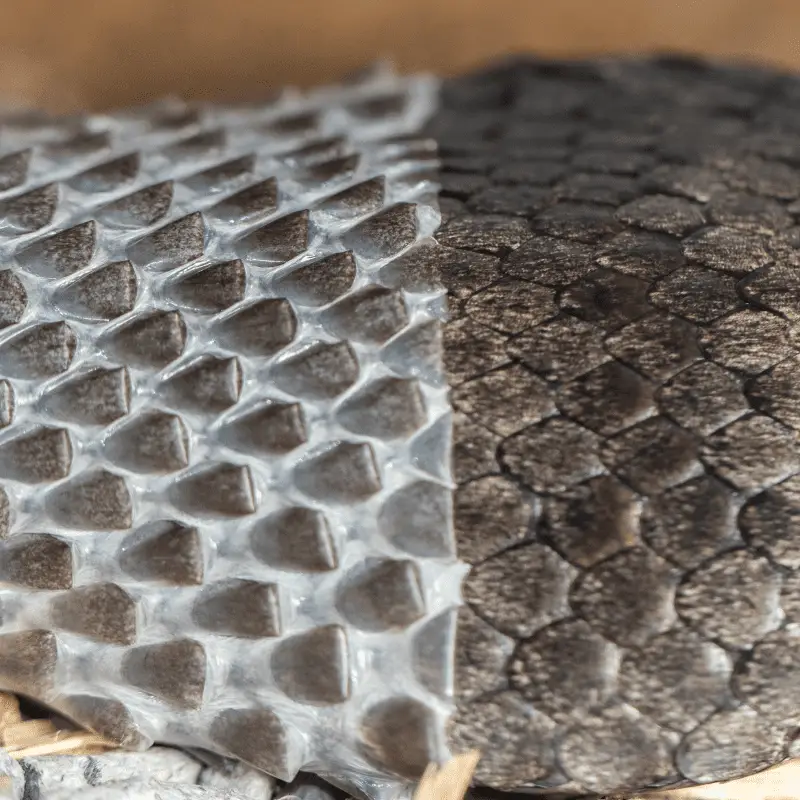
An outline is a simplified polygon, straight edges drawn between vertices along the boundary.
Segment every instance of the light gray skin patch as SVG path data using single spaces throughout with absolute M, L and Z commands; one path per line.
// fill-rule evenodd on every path
M 0 375 L 3 391 L 0 473 L 4 500 L 0 538 L 0 688 L 22 692 L 128 747 L 142 748 L 155 741 L 216 751 L 286 780 L 310 766 L 356 791 L 389 792 L 448 754 L 443 731 L 452 706 L 453 637 L 438 638 L 415 659 L 397 659 L 397 648 L 410 651 L 422 627 L 458 606 L 464 568 L 456 558 L 449 502 L 450 403 L 435 364 L 441 362 L 442 288 L 411 292 L 380 278 L 396 259 L 430 244 L 439 222 L 434 149 L 419 131 L 435 106 L 436 81 L 380 69 L 351 84 L 286 96 L 269 105 L 203 108 L 174 103 L 82 120 L 90 135 L 80 148 L 60 141 L 73 135 L 66 120 L 53 119 L 46 129 L 59 147 L 37 147 L 0 206 L 3 297 L 0 301 Z M 416 756 L 407 759 L 394 733 L 397 726 L 422 735 Z M 410 530 L 402 515 L 416 497 L 419 529 Z M 25 134 L 9 132 L 9 147 L 22 146 Z

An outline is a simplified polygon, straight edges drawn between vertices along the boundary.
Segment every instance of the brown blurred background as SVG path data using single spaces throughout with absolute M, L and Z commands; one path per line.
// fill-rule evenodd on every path
M 532 49 L 546 54 L 577 55 L 596 53 L 676 50 L 764 60 L 800 69 L 800 0 L 697 0 L 690 2 L 659 0 L 281 0 L 0 0 L 0 101 L 64 110 L 79 107 L 102 108 L 149 100 L 166 93 L 205 98 L 251 99 L 289 83 L 303 85 L 332 80 L 379 57 L 391 57 L 405 69 L 431 69 L 445 74 L 475 65 L 493 56 Z

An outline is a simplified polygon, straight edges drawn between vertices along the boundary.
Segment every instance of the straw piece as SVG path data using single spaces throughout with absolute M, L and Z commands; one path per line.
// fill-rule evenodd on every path
M 13 758 L 18 759 L 54 755 L 96 755 L 114 748 L 114 744 L 95 734 L 84 732 L 58 732 L 54 736 L 18 749 L 9 749 L 9 753 Z
M 49 719 L 38 719 L 24 720 L 20 712 L 19 701 L 14 695 L 7 693 L 0 693 L 0 747 L 4 748 L 12 758 L 17 760 L 28 757 L 52 755 L 95 755 L 117 747 L 116 744 L 96 734 L 85 731 L 70 731 L 58 729 Z
M 473 750 L 455 756 L 439 768 L 436 764 L 429 764 L 424 773 L 413 796 L 413 800 L 463 800 L 469 786 L 476 767 L 480 758 L 480 751 Z
M 7 727 L 22 721 L 18 699 L 14 695 L 0 692 L 0 734 Z
M 2 744 L 8 750 L 17 749 L 35 744 L 43 739 L 51 736 L 55 730 L 51 722 L 45 719 L 38 719 L 15 723 L 5 727 L 2 732 Z

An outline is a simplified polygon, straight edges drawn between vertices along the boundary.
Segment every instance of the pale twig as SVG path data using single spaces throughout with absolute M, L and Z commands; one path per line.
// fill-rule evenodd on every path
M 472 750 L 454 757 L 440 767 L 434 764 L 429 764 L 422 777 L 414 794 L 413 800 L 463 800 L 471 781 L 480 756 L 479 750 Z
M 4 748 L 12 758 L 17 760 L 28 757 L 52 755 L 94 755 L 117 747 L 114 743 L 96 734 L 78 730 L 63 730 L 56 727 L 50 720 L 44 719 L 24 720 L 20 710 L 18 699 L 12 694 L 0 692 L 0 747 Z

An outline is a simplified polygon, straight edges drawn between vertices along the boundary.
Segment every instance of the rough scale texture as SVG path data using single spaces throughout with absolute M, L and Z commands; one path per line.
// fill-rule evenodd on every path
M 800 301 L 800 113 L 800 79 L 764 71 L 666 59 L 562 64 L 521 61 L 445 83 L 424 140 L 417 133 L 434 104 L 427 83 L 379 76 L 354 87 L 250 110 L 167 107 L 142 114 L 6 126 L 7 149 L 31 155 L 8 163 L 10 185 L 0 201 L 3 224 L 0 323 L 0 478 L 4 527 L 0 686 L 29 693 L 131 747 L 157 739 L 222 751 L 286 779 L 304 765 L 352 789 L 378 794 L 444 753 L 444 718 L 451 748 L 481 747 L 478 781 L 488 787 L 560 794 L 599 794 L 720 780 L 751 773 L 797 752 L 800 614 Z M 472 567 L 459 596 L 453 529 L 460 558 Z
M 477 778 L 496 789 L 528 787 L 560 793 L 608 793 L 739 777 L 793 755 L 800 716 L 800 416 L 800 144 L 800 79 L 771 72 L 667 59 L 581 63 L 516 62 L 448 83 L 430 132 L 438 139 L 443 163 L 439 247 L 410 257 L 405 285 L 447 286 L 451 316 L 444 333 L 446 365 L 454 409 L 455 522 L 460 556 L 471 564 L 457 635 L 457 711 L 450 728 L 454 745 L 484 750 Z

